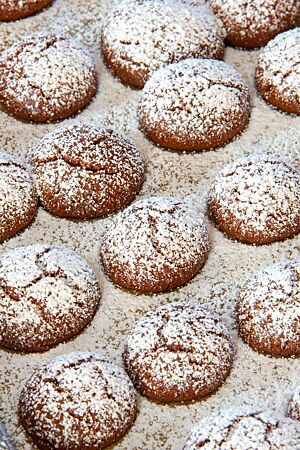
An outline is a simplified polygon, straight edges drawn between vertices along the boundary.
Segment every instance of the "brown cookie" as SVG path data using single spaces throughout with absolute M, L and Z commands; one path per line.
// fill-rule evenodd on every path
M 92 319 L 99 304 L 101 293 L 95 273 L 79 255 L 66 248 L 44 244 L 37 244 L 32 246 L 16 248 L 0 256 L 0 346 L 22 352 L 30 352 L 43 351 L 78 334 Z
M 217 315 L 195 303 L 172 303 L 158 308 L 142 317 L 133 327 L 126 339 L 123 357 L 125 368 L 135 386 L 141 393 L 150 399 L 165 403 L 189 401 L 211 394 L 223 383 L 231 368 L 234 356 L 234 348 L 229 334 L 226 327 Z
M 101 217 L 120 209 L 127 205 L 136 195 L 140 188 L 144 179 L 144 161 L 139 149 L 126 137 L 106 127 L 95 127 L 88 125 L 74 125 L 61 130 L 57 130 L 43 138 L 32 154 L 32 161 L 38 193 L 44 208 L 57 216 L 86 219 Z
M 297 387 L 292 398 L 289 403 L 287 414 L 287 416 L 295 420 L 296 420 L 300 421 L 300 386 L 297 386 Z
M 104 237 L 101 252 L 102 263 L 106 272 L 111 280 L 118 285 L 127 289 L 131 289 L 142 292 L 161 292 L 173 289 L 186 283 L 201 269 L 207 259 L 210 247 L 207 228 L 203 215 L 181 200 L 169 197 L 150 197 L 138 201 L 117 215 L 108 231 Z
M 12 21 L 20 19 L 26 17 L 30 16 L 40 11 L 51 4 L 53 0 L 0 0 L 0 21 Z
M 300 260 L 295 262 L 278 263 L 268 267 L 258 272 L 251 277 L 241 289 L 237 305 L 237 321 L 239 329 L 239 333 L 246 343 L 256 350 L 268 353 L 272 355 L 288 357 L 300 355 L 300 330 L 299 326 L 300 308 Z
M 300 173 L 288 163 L 278 158 L 262 155 L 246 158 L 242 158 L 224 167 L 214 180 L 209 194 L 208 207 L 210 217 L 220 229 L 230 237 L 246 243 L 258 244 L 267 244 L 294 236 L 300 231 Z
M 216 15 L 223 23 L 227 32 L 227 40 L 231 45 L 239 47 L 252 48 L 261 47 L 265 45 L 278 34 L 291 28 L 296 24 L 297 11 L 299 5 L 298 0 L 206 0 Z
M 13 236 L 26 227 L 33 219 L 37 210 L 37 194 L 28 164 L 16 157 L 5 153 L 0 153 L 0 243 Z
M 125 434 L 133 424 L 137 413 L 136 394 L 133 385 L 123 369 L 113 364 L 109 358 L 95 353 L 77 352 L 57 357 L 48 364 L 43 366 L 32 375 L 25 385 L 20 395 L 19 408 L 19 414 L 22 424 L 28 435 L 41 450 L 99 450 L 111 445 Z
M 284 111 L 300 115 L 300 27 L 281 34 L 267 44 L 261 53 L 256 68 L 256 85 L 262 96 L 266 101 Z
M 206 59 L 189 59 L 170 65 L 155 72 L 144 87 L 139 105 L 139 122 L 142 130 L 155 143 L 170 150 L 187 151 L 197 151 L 210 149 L 223 145 L 243 130 L 248 123 L 250 114 L 250 99 L 249 90 L 241 75 L 235 68 L 221 61 Z
M 88 51 L 79 43 L 62 35 L 42 34 L 37 33 L 25 37 L 4 52 L 0 58 L 0 101 L 6 109 L 17 117 L 35 122 L 50 122 L 60 120 L 71 116 L 88 104 L 96 92 L 97 82 L 97 76 L 94 63 Z
M 211 12 L 203 2 L 188 3 L 184 0 L 123 0 L 114 7 L 105 19 L 102 31 L 102 53 L 105 62 L 112 72 L 122 81 L 138 88 L 142 88 L 152 73 L 159 68 L 169 64 L 189 57 L 222 59 L 224 54 L 224 33 Z
M 264 411 L 254 408 L 238 408 L 222 411 L 218 411 L 204 418 L 192 431 L 191 435 L 185 445 L 183 450 L 196 450 L 200 449 L 207 450 L 233 449 L 244 450 L 295 450 L 299 448 L 300 436 L 300 427 L 298 423 L 285 417 L 279 415 L 273 411 Z

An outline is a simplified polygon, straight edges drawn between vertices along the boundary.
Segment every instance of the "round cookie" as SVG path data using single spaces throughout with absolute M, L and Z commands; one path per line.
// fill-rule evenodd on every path
M 213 393 L 223 383 L 229 372 L 233 362 L 234 354 L 234 348 L 229 334 L 226 327 L 217 315 L 195 303 L 172 303 L 158 308 L 142 317 L 133 327 L 126 339 L 123 357 L 125 368 L 135 386 L 141 393 L 150 399 L 165 403 L 191 401 Z
M 241 75 L 235 68 L 221 61 L 206 59 L 188 59 L 178 63 L 172 64 L 155 72 L 144 87 L 139 105 L 139 122 L 142 130 L 155 143 L 170 150 L 185 151 L 197 151 L 211 149 L 225 144 L 244 129 L 248 123 L 250 114 L 250 99 L 249 90 Z
M 0 256 L 0 346 L 22 352 L 29 352 L 44 351 L 57 344 L 75 336 L 91 321 L 99 304 L 101 293 L 95 273 L 80 256 L 67 248 L 44 244 L 39 244 L 16 248 Z
M 25 37 L 13 45 L 0 56 L 0 101 L 7 110 L 19 118 L 36 122 L 50 122 L 60 120 L 71 116 L 88 104 L 96 92 L 97 80 L 95 65 L 88 51 L 79 43 L 62 35 L 44 34 L 37 33 Z
M 55 215 L 66 217 L 86 219 L 101 217 L 120 209 L 127 205 L 136 195 L 144 181 L 144 161 L 139 149 L 127 138 L 109 128 L 86 125 L 74 125 L 61 130 L 57 130 L 43 138 L 39 144 L 34 150 L 31 158 L 36 181 L 37 189 L 43 207 Z
M 114 7 L 105 20 L 102 30 L 102 52 L 105 63 L 121 81 L 141 89 L 152 73 L 159 68 L 169 64 L 189 57 L 222 59 L 224 55 L 224 32 L 207 6 L 202 2 L 188 3 L 184 0 L 123 0 Z
M 137 413 L 136 394 L 133 385 L 123 369 L 112 363 L 109 358 L 95 353 L 77 352 L 58 357 L 35 372 L 25 385 L 20 395 L 19 408 L 19 414 L 21 422 L 27 433 L 38 447 L 44 450 L 99 450 L 111 445 L 125 434 L 133 424 Z
M 102 263 L 107 274 L 112 281 L 123 288 L 135 290 L 141 292 L 161 292 L 173 289 L 186 283 L 201 269 L 207 259 L 210 247 L 207 228 L 203 215 L 181 200 L 170 197 L 149 197 L 136 202 L 125 210 L 117 215 L 108 231 L 104 237 L 101 252 Z
M 242 158 L 224 167 L 213 181 L 208 200 L 208 208 L 210 217 L 220 229 L 230 237 L 243 242 L 255 244 L 267 244 L 294 236 L 300 231 L 300 173 L 286 162 L 280 159 L 264 155 Z
M 287 357 L 300 355 L 300 331 L 299 327 L 300 307 L 300 261 L 288 262 L 278 263 L 268 267 L 258 272 L 251 277 L 241 289 L 237 305 L 237 321 L 240 335 L 253 349 L 274 355 Z
M 53 0 L 0 0 L 0 21 L 12 21 L 20 19 L 26 17 L 30 16 L 40 11 L 51 4 Z
M 298 0 L 206 0 L 216 15 L 223 23 L 227 33 L 227 40 L 231 45 L 239 47 L 252 48 L 261 47 L 265 45 L 278 34 L 291 28 L 295 25 L 296 21 L 298 6 Z
M 256 68 L 256 85 L 262 96 L 266 101 L 284 111 L 300 115 L 300 27 L 294 29 L 281 34 L 267 44 L 261 53 Z
M 38 201 L 35 187 L 30 170 L 29 165 L 18 158 L 12 155 L 4 153 L 0 153 L 0 243 L 16 234 L 30 224 L 36 214 Z
M 298 420 L 300 421 L 300 386 L 297 386 L 297 387 L 292 398 L 289 403 L 287 414 L 291 419 Z
M 191 435 L 184 447 L 184 450 L 196 450 L 200 449 L 207 450 L 233 449 L 244 450 L 254 449 L 265 450 L 294 450 L 299 447 L 300 437 L 300 427 L 298 423 L 290 419 L 283 417 L 272 411 L 263 411 L 252 408 L 239 408 L 216 412 L 203 419 L 192 431 Z

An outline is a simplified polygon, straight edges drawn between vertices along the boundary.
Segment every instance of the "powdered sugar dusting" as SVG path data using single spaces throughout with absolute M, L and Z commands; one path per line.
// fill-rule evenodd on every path
M 294 394 L 289 403 L 287 414 L 289 417 L 295 420 L 299 420 L 300 422 L 300 386 L 297 386 L 296 390 L 295 390 Z

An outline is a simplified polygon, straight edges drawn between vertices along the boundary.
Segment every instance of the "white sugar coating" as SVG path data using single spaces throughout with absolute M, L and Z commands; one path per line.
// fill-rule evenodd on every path
M 119 438 L 131 425 L 135 418 L 136 412 L 136 395 L 132 383 L 123 369 L 112 363 L 110 359 L 97 353 L 75 352 L 70 354 L 59 356 L 36 371 L 24 386 L 20 399 L 20 411 L 23 424 L 28 432 L 36 436 L 51 447 L 64 449 L 71 448 L 77 449 L 86 448 L 96 449 L 105 447 Z
M 130 377 L 139 390 L 152 398 L 172 398 L 172 401 L 196 398 L 212 392 L 224 381 L 232 365 L 234 352 L 233 345 L 227 329 L 218 316 L 196 303 L 189 303 L 177 302 L 160 307 L 148 313 L 137 322 L 130 331 L 125 342 L 124 362 Z
M 236 228 L 243 235 L 251 234 L 258 239 L 262 237 L 276 238 L 285 230 L 289 230 L 291 235 L 299 231 L 300 225 L 300 173 L 287 162 L 275 157 L 263 155 L 239 159 L 223 168 L 213 181 L 209 196 L 209 205 L 214 204 L 223 222 L 232 223 L 232 228 Z
M 300 307 L 300 260 L 293 262 L 283 262 L 272 265 L 253 275 L 245 284 L 240 291 L 238 303 L 238 319 L 240 331 L 247 341 L 251 340 L 258 349 L 269 349 L 271 354 L 273 346 L 277 353 L 300 354 L 300 333 L 299 329 Z
M 294 393 L 289 403 L 288 409 L 287 412 L 288 417 L 289 417 L 295 420 L 300 420 L 300 385 L 298 385 L 294 392 Z
M 13 349 L 31 351 L 45 349 L 78 333 L 92 319 L 100 299 L 100 290 L 95 273 L 80 256 L 67 248 L 44 244 L 37 244 L 32 246 L 18 247 L 2 255 L 0 261 L 0 345 Z
M 194 450 L 198 449 L 209 450 L 247 450 L 251 449 L 260 450 L 296 450 L 300 448 L 300 426 L 297 422 L 281 416 L 273 411 L 250 408 L 242 408 L 236 410 L 232 409 L 219 411 L 205 418 L 194 428 L 190 437 L 184 447 L 184 450 Z
M 155 72 L 144 87 L 139 105 L 139 119 L 141 126 L 149 136 L 152 132 L 160 139 L 165 140 L 167 136 L 185 146 L 185 142 L 193 141 L 207 148 L 221 144 L 227 136 L 232 137 L 233 133 L 237 134 L 240 130 L 241 124 L 246 122 L 250 112 L 249 90 L 241 74 L 232 66 L 221 61 L 208 59 L 204 60 L 191 58 L 168 66 Z
M 122 0 L 112 9 L 105 20 L 102 30 L 102 46 L 104 53 L 106 53 L 111 65 L 116 65 L 119 71 L 134 74 L 139 73 L 142 86 L 151 73 L 159 68 L 171 63 L 188 57 L 221 58 L 224 52 L 224 32 L 207 6 L 201 1 L 190 4 L 183 0 Z

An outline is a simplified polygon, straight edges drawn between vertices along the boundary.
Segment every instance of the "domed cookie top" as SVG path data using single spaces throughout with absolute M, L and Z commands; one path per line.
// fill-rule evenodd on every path
M 52 213 L 62 217 L 85 218 L 101 217 L 122 208 L 133 199 L 139 190 L 144 179 L 144 161 L 139 149 L 126 137 L 106 127 L 95 127 L 88 125 L 74 125 L 64 129 L 57 130 L 43 138 L 32 154 L 32 162 L 39 196 L 44 207 Z
M 13 236 L 28 225 L 35 216 L 37 208 L 37 195 L 33 180 L 31 176 L 29 165 L 20 159 L 12 155 L 4 153 L 0 153 L 0 242 L 1 242 Z
M 300 331 L 299 327 L 300 307 L 300 260 L 295 262 L 290 262 L 278 263 L 268 267 L 252 276 L 241 289 L 239 296 L 237 307 L 237 320 L 240 334 L 247 343 L 256 350 L 279 356 L 293 356 L 300 355 Z
M 287 418 L 283 417 L 272 411 L 263 411 L 252 408 L 242 408 L 234 410 L 222 411 L 212 414 L 201 421 L 194 429 L 183 450 L 196 450 L 200 449 L 207 450 L 233 449 L 246 450 L 252 449 L 263 450 L 279 449 L 286 450 L 294 450 L 298 448 L 300 440 L 300 427 L 298 423 Z
M 190 57 L 209 58 L 221 59 L 224 54 L 224 32 L 219 26 L 214 16 L 203 2 L 189 4 L 183 0 L 123 0 L 114 7 L 105 20 L 102 32 L 102 51 L 105 62 L 112 71 L 116 75 L 124 82 L 139 88 L 142 88 L 152 72 L 159 68 L 176 61 Z
M 22 352 L 44 351 L 55 345 L 76 335 L 90 322 L 96 311 L 101 295 L 96 275 L 83 259 L 73 251 L 63 247 L 44 244 L 37 244 L 32 246 L 16 248 L 0 256 L 0 346 Z
M 96 92 L 97 77 L 94 63 L 88 51 L 79 43 L 62 35 L 42 34 L 37 33 L 25 37 L 4 52 L 0 57 L 0 100 L 7 110 L 19 118 L 36 122 L 48 122 L 63 119 L 72 115 L 87 105 Z
M 158 308 L 146 314 L 134 325 L 126 339 L 123 357 L 126 370 L 136 387 L 143 395 L 160 402 L 175 402 L 190 401 L 211 394 L 223 383 L 232 365 L 234 353 L 233 345 L 226 327 L 217 315 L 195 303 L 172 303 Z
M 224 167 L 215 179 L 212 185 L 208 201 L 209 214 L 219 228 L 229 236 L 240 241 L 257 244 L 266 244 L 293 236 L 300 231 L 300 173 L 286 162 L 274 157 L 265 155 L 239 159 Z
M 102 449 L 112 444 L 126 433 L 133 423 L 135 419 L 137 411 L 135 390 L 125 371 L 112 363 L 109 358 L 95 353 L 86 353 L 78 352 L 57 357 L 53 361 L 37 370 L 27 382 L 22 390 L 19 403 L 19 415 L 23 426 L 36 445 L 43 449 L 64 450 L 80 450 L 84 449 L 95 450 Z
M 261 53 L 257 64 L 256 73 L 256 84 L 261 94 L 266 101 L 282 110 L 300 115 L 300 27 L 281 34 L 267 44 Z
M 163 147 L 173 150 L 196 151 L 208 149 L 223 145 L 244 129 L 249 120 L 250 110 L 250 101 L 249 90 L 240 73 L 233 67 L 221 61 L 206 59 L 188 59 L 178 63 L 170 65 L 155 72 L 145 86 L 143 90 L 139 106 L 139 121 L 141 128 L 150 139 Z
M 287 414 L 289 417 L 295 420 L 299 420 L 300 422 L 300 384 L 296 389 L 292 398 L 289 403 Z
M 32 15 L 40 11 L 52 3 L 53 0 L 0 0 L 0 21 L 12 21 Z
M 223 23 L 227 32 L 227 39 L 230 44 L 240 47 L 253 48 L 264 46 L 270 40 L 280 33 L 294 26 L 296 21 L 298 5 L 298 0 L 206 0 L 216 15 Z
M 150 197 L 136 202 L 125 210 L 117 215 L 107 233 L 104 237 L 101 251 L 102 261 L 106 272 L 112 281 L 118 285 L 128 289 L 132 289 L 142 292 L 162 292 L 183 285 L 198 272 L 206 261 L 210 249 L 207 229 L 203 215 L 181 200 L 169 197 Z

